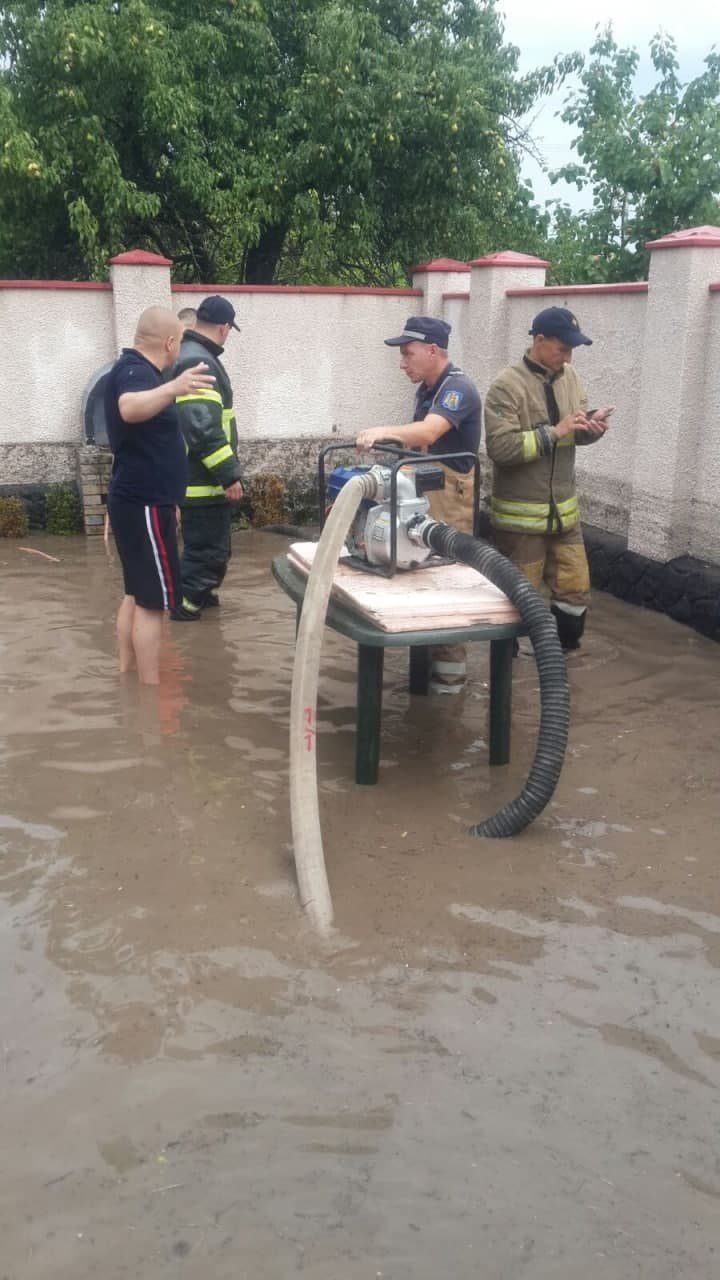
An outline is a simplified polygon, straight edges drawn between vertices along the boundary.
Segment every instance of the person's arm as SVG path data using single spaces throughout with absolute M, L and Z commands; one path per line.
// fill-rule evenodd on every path
M 431 413 L 423 420 L 407 424 L 367 428 L 360 432 L 355 440 L 358 450 L 367 449 L 377 442 L 389 440 L 398 441 L 406 447 L 416 449 L 427 448 L 449 430 L 452 424 L 439 414 Z
M 125 391 L 118 397 L 118 411 L 122 420 L 128 424 L 136 424 L 148 421 L 160 413 L 178 397 L 194 390 L 213 387 L 216 379 L 207 373 L 208 365 L 202 362 L 186 370 L 170 381 L 151 388 L 134 391 Z
M 580 410 L 568 415 L 555 426 L 545 423 L 526 430 L 521 424 L 518 405 L 509 391 L 503 387 L 493 386 L 488 393 L 484 415 L 487 454 L 498 466 L 518 466 L 533 462 L 539 458 L 550 454 L 555 443 L 583 427 L 586 422 L 584 412 Z

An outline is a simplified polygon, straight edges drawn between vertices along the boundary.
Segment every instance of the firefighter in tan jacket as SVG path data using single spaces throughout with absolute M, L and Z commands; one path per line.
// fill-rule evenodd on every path
M 590 589 L 589 570 L 584 546 L 575 483 L 575 446 L 593 444 L 606 433 L 611 407 L 588 411 L 586 395 L 571 363 L 573 348 L 591 344 L 572 312 L 562 307 L 549 307 L 536 316 L 531 327 L 532 344 L 520 363 L 502 370 L 487 393 L 485 409 L 486 448 L 493 465 L 491 516 L 498 549 L 518 566 L 535 587 L 548 586 L 561 644 L 565 650 L 578 649 L 584 629 Z

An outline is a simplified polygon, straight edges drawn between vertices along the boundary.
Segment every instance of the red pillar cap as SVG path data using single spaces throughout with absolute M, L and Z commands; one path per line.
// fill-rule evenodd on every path
M 549 262 L 535 256 L 513 251 L 498 251 L 481 257 L 471 261 L 469 265 L 474 268 L 482 268 L 499 267 L 503 268 L 526 267 L 549 268 Z
M 172 260 L 157 254 L 142 250 L 136 249 L 129 251 L 123 252 L 115 256 L 110 259 L 110 265 L 116 265 L 161 266 L 173 266 Z
M 434 272 L 465 272 L 469 271 L 469 267 L 466 262 L 445 257 L 442 257 L 421 263 L 411 268 L 411 273 Z
M 720 248 L 720 227 L 705 225 L 699 227 L 676 231 L 671 233 L 656 240 L 644 243 L 646 248 L 651 249 L 707 247 Z

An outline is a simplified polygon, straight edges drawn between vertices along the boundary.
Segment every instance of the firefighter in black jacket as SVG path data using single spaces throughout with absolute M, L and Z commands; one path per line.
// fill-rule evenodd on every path
M 228 301 L 218 296 L 210 296 L 198 306 L 196 326 L 184 332 L 175 375 L 203 360 L 215 381 L 213 389 L 203 389 L 178 398 L 177 406 L 188 457 L 188 485 L 182 507 L 183 551 L 181 561 L 182 601 L 170 615 L 177 621 L 194 621 L 200 617 L 203 608 L 218 604 L 217 590 L 224 579 L 231 553 L 231 503 L 243 497 L 240 468 L 237 457 L 237 435 L 231 383 L 220 359 L 231 328 L 237 329 L 234 309 Z

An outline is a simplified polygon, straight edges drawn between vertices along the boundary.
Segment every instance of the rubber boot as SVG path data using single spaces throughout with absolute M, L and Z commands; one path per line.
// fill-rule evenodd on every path
M 182 602 L 170 612 L 170 617 L 172 621 L 181 622 L 193 622 L 201 619 L 201 610 L 200 606 L 190 601 L 187 597 L 183 596 Z
M 551 605 L 551 611 L 555 618 L 561 646 L 564 651 L 571 651 L 579 649 L 585 627 L 586 617 L 586 610 L 579 614 L 567 612 L 561 605 Z

